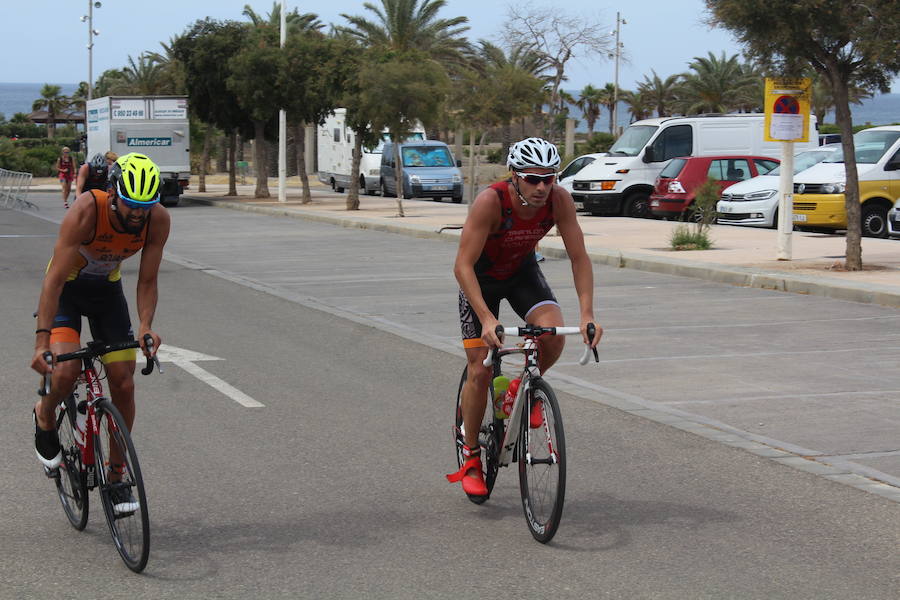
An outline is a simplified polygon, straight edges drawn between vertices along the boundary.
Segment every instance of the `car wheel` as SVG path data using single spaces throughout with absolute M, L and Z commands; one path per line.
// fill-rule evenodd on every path
M 386 185 L 386 184 L 383 180 L 381 183 L 381 195 L 386 198 L 389 197 L 393 197 L 390 193 L 389 195 Z
M 641 218 L 648 218 L 651 216 L 649 199 L 649 194 L 645 192 L 636 192 L 627 197 L 623 209 L 623 216 Z
M 774 210 L 771 226 L 772 229 L 778 229 L 778 224 L 779 214 L 777 209 Z
M 458 196 L 460 197 L 454 197 L 452 198 L 452 202 L 458 204 L 462 203 L 462 196 Z
M 883 238 L 887 237 L 887 208 L 877 205 L 871 205 L 867 206 L 863 206 L 861 212 L 861 225 L 862 235 L 868 237 Z
M 333 192 L 334 191 L 336 190 L 335 181 L 332 177 L 329 181 L 330 186 Z

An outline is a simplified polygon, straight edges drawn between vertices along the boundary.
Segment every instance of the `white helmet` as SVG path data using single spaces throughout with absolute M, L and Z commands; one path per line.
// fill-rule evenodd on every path
M 541 168 L 558 169 L 561 160 L 556 146 L 541 138 L 531 137 L 515 143 L 510 146 L 506 165 L 515 170 L 537 167 Z

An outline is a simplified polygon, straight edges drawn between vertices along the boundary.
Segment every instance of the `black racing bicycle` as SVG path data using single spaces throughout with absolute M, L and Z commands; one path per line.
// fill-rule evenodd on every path
M 98 359 L 107 353 L 140 347 L 137 340 L 109 344 L 99 341 L 88 342 L 86 347 L 70 353 L 58 355 L 55 361 L 81 360 L 82 369 L 73 391 L 61 401 L 56 410 L 56 423 L 62 454 L 62 463 L 55 469 L 44 469 L 47 476 L 53 479 L 64 511 L 71 525 L 77 530 L 82 531 L 88 522 L 89 500 L 88 491 L 97 488 L 107 523 L 118 552 L 130 570 L 141 573 L 149 558 L 150 534 L 147 499 L 137 454 L 124 418 L 109 398 L 105 396 L 101 382 L 102 367 L 96 367 Z M 152 355 L 141 372 L 148 376 L 155 366 L 162 372 L 157 357 Z M 50 393 L 51 376 L 47 373 L 38 392 L 42 397 Z M 153 351 L 152 338 L 147 334 L 144 339 L 149 351 Z M 53 355 L 47 351 L 43 356 L 52 369 Z
M 506 467 L 517 461 L 522 503 L 527 523 L 532 536 L 541 543 L 548 543 L 557 532 L 563 509 L 566 479 L 566 455 L 564 431 L 559 405 L 553 390 L 538 369 L 538 338 L 545 335 L 573 335 L 581 333 L 578 327 L 543 327 L 527 324 L 523 327 L 497 327 L 497 333 L 501 340 L 507 335 L 525 338 L 522 344 L 490 351 L 483 365 L 492 368 L 492 381 L 478 437 L 482 452 L 482 468 L 488 492 L 486 496 L 468 495 L 472 503 L 481 504 L 490 497 L 500 467 Z M 523 354 L 525 360 L 514 404 L 508 415 L 498 413 L 494 401 L 494 379 L 501 375 L 502 358 L 511 354 Z M 457 462 L 460 468 L 466 460 L 463 451 L 465 432 L 461 408 L 462 392 L 467 376 L 467 367 L 462 374 L 456 401 L 454 432 Z M 588 362 L 592 349 L 595 361 L 599 362 L 597 351 L 588 344 L 579 362 L 583 365 Z M 594 338 L 596 328 L 590 323 L 587 332 L 590 340 Z M 540 426 L 531 423 L 532 415 L 540 415 Z

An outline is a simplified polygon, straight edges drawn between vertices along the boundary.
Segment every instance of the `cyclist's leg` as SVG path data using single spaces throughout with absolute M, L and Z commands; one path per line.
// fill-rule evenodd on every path
M 562 326 L 564 323 L 560 307 L 553 293 L 536 262 L 525 263 L 515 278 L 515 282 L 510 289 L 509 302 L 515 312 L 527 322 L 544 327 Z M 539 339 L 539 368 L 543 374 L 555 363 L 561 354 L 565 343 L 565 336 L 546 336 Z
M 538 339 L 539 353 L 539 369 L 543 375 L 558 359 L 562 352 L 565 344 L 565 335 L 545 336 Z M 530 311 L 526 317 L 526 321 L 542 327 L 559 327 L 565 325 L 560 307 L 555 304 L 543 304 Z
M 95 309 L 88 319 L 94 339 L 100 339 L 107 343 L 113 343 L 133 340 L 134 336 L 129 316 L 127 303 L 122 290 L 121 281 L 104 283 L 99 288 L 94 304 Z M 101 357 L 106 372 L 110 396 L 113 403 L 122 415 L 129 430 L 133 428 L 135 417 L 134 386 L 134 375 L 137 350 L 129 349 L 109 353 Z M 121 464 L 122 458 L 118 448 L 114 445 L 109 450 L 111 464 Z
M 459 307 L 462 337 L 467 359 L 467 379 L 462 391 L 462 407 L 465 432 L 465 445 L 474 449 L 478 444 L 478 434 L 485 410 L 491 373 L 490 367 L 484 367 L 483 362 L 487 355 L 488 349 L 481 340 L 481 324 L 468 302 L 461 289 L 459 295 Z M 499 299 L 494 298 L 483 289 L 485 302 L 495 315 L 499 313 Z
M 74 291 L 71 283 L 66 283 L 60 296 L 57 310 L 51 330 L 50 343 L 50 350 L 56 355 L 77 350 L 80 346 L 81 313 L 73 296 Z M 52 373 L 50 394 L 39 399 L 35 406 L 35 413 L 38 426 L 45 431 L 55 429 L 55 411 L 61 400 L 70 393 L 79 374 L 81 365 L 78 361 L 67 361 L 55 365 Z

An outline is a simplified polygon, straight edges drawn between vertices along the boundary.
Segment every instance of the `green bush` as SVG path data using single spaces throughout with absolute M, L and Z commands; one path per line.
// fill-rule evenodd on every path
M 711 248 L 713 244 L 709 236 L 710 225 L 714 222 L 717 216 L 716 207 L 720 193 L 717 181 L 709 176 L 706 181 L 696 189 L 694 202 L 682 218 L 691 222 L 678 225 L 673 231 L 670 238 L 670 247 L 674 250 L 705 250 Z
M 505 157 L 503 154 L 502 149 L 489 150 L 486 156 L 487 162 L 494 164 L 500 164 L 505 162 Z
M 693 230 L 690 224 L 686 223 L 679 223 L 672 232 L 669 243 L 671 248 L 676 251 L 687 250 L 706 250 L 712 248 L 712 242 L 705 231 Z

